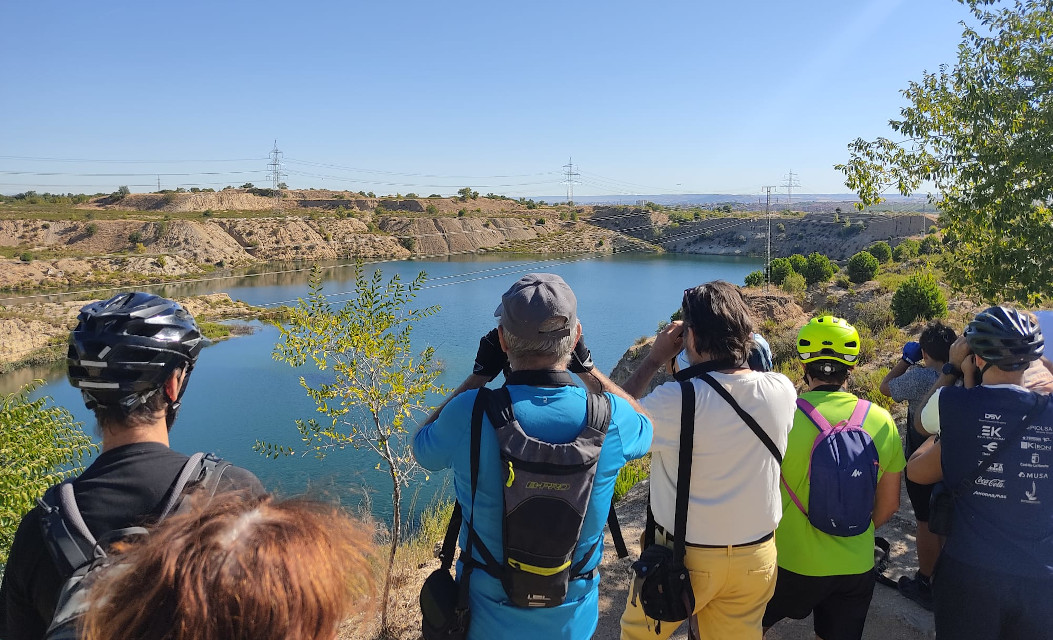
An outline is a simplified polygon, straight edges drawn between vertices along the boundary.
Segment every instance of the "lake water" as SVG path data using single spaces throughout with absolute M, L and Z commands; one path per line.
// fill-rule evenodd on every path
M 446 369 L 439 382 L 453 389 L 470 373 L 479 337 L 495 326 L 493 314 L 503 292 L 525 272 L 559 273 L 576 292 L 585 338 L 600 369 L 608 373 L 624 352 L 639 337 L 649 335 L 678 308 L 685 288 L 718 278 L 741 284 L 747 273 L 763 265 L 760 259 L 732 257 L 630 254 L 582 257 L 502 256 L 460 256 L 442 260 L 390 262 L 365 265 L 368 272 L 379 268 L 387 278 L 396 273 L 407 282 L 423 269 L 429 278 L 412 306 L 441 305 L 441 311 L 414 327 L 415 347 L 433 346 Z M 255 472 L 268 487 L 286 494 L 307 492 L 359 504 L 372 492 L 372 512 L 380 518 L 390 514 L 388 474 L 375 469 L 377 458 L 368 452 L 349 449 L 332 453 L 324 461 L 309 457 L 266 459 L 251 450 L 256 439 L 292 445 L 300 444 L 294 420 L 314 416 L 314 406 L 297 381 L 301 374 L 318 379 L 313 366 L 297 370 L 270 358 L 278 333 L 274 327 L 256 323 L 256 333 L 223 341 L 203 350 L 190 382 L 179 417 L 171 433 L 171 446 L 185 452 L 212 451 Z M 252 274 L 159 288 L 161 295 L 178 296 L 223 291 L 254 306 L 288 302 L 307 295 L 307 272 L 294 267 L 263 275 Z M 0 392 L 9 393 L 21 383 L 38 376 L 49 380 L 38 393 L 49 395 L 92 429 L 95 422 L 59 367 L 48 370 L 25 370 L 0 378 Z M 354 287 L 353 265 L 326 264 L 324 292 L 336 305 L 350 297 Z M 410 511 L 419 511 L 443 485 L 444 473 L 424 483 L 423 478 L 409 491 Z

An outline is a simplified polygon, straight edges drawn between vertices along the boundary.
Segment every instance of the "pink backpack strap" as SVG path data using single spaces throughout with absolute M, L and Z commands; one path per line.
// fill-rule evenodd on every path
M 799 397 L 796 401 L 797 406 L 801 412 L 813 422 L 820 432 L 825 433 L 832 429 L 832 427 L 826 418 L 810 403 L 806 400 Z
M 808 518 L 808 513 L 796 494 L 791 488 L 785 478 L 785 476 L 780 473 L 780 480 L 794 503 L 803 514 Z
M 848 426 L 857 427 L 861 428 L 864 423 L 872 404 L 868 400 L 858 399 L 853 411 L 848 421 Z

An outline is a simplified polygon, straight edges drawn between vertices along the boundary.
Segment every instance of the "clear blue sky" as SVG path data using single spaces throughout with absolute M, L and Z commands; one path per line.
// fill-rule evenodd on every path
M 645 193 L 759 193 L 764 184 L 782 184 L 791 168 L 799 177 L 801 193 L 847 192 L 833 164 L 846 160 L 849 140 L 888 134 L 887 122 L 903 103 L 899 90 L 942 63 L 953 64 L 967 9 L 953 0 L 761 0 L 733 3 L 690 1 L 374 2 L 80 2 L 4 2 L 0 50 L 0 191 L 108 192 L 125 183 L 135 191 L 156 190 L 156 173 L 192 174 L 161 176 L 162 187 L 267 184 L 266 157 L 275 139 L 285 155 L 286 182 L 293 187 L 452 194 L 461 185 L 513 196 L 565 194 L 559 172 L 570 156 L 580 173 L 577 195 Z

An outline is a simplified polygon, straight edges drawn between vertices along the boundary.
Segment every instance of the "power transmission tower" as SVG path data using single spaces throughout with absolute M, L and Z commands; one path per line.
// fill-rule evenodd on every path
M 269 155 L 270 159 L 268 166 L 270 171 L 272 187 L 274 192 L 275 204 L 275 213 L 279 213 L 281 208 L 281 191 L 279 186 L 286 175 L 282 170 L 282 159 L 283 153 L 277 148 L 276 139 L 274 145 Z
M 785 181 L 782 186 L 787 189 L 787 202 L 792 204 L 792 190 L 801 186 L 797 175 L 791 170 L 784 178 Z
M 765 269 L 765 292 L 769 292 L 770 280 L 771 244 L 771 216 L 770 212 L 771 196 L 772 190 L 777 187 L 773 185 L 767 185 L 762 188 L 766 191 L 765 208 L 767 223 L 767 247 Z
M 573 204 L 573 187 L 576 182 L 575 178 L 581 174 L 575 170 L 571 157 L 567 164 L 562 167 L 564 171 L 564 182 L 567 186 L 567 196 L 568 204 Z

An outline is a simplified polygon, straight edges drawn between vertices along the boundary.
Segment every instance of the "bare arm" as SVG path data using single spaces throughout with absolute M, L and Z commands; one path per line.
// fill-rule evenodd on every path
M 922 444 L 907 463 L 907 475 L 910 480 L 919 484 L 933 484 L 943 479 L 942 466 L 942 444 L 933 436 Z
M 900 482 L 901 472 L 890 473 L 886 471 L 878 482 L 876 489 L 873 517 L 874 526 L 877 528 L 885 524 L 898 509 L 900 502 Z
M 649 353 L 630 376 L 623 386 L 624 391 L 636 399 L 643 396 L 654 375 L 682 349 L 684 340 L 683 335 L 684 329 L 682 321 L 674 321 L 665 326 L 657 335 Z
M 883 379 L 880 384 L 880 390 L 882 394 L 892 398 L 892 394 L 889 385 L 890 381 L 899 377 L 906 372 L 910 365 L 907 361 L 901 358 L 897 362 Z
M 961 336 L 951 345 L 948 362 L 956 367 L 961 372 L 966 388 L 970 388 L 976 385 L 978 381 L 978 376 L 975 364 L 972 358 L 972 353 L 964 336 Z M 955 374 L 942 374 L 921 400 L 918 406 L 921 410 L 915 411 L 914 428 L 921 434 L 927 436 L 932 435 L 924 427 L 922 423 L 923 409 L 937 389 L 955 384 L 959 378 Z
M 484 386 L 490 381 L 490 377 L 474 374 L 470 374 L 452 393 L 448 395 L 444 401 L 433 411 L 421 426 L 429 424 L 435 421 L 447 403 L 460 394 L 468 390 L 480 388 Z
M 595 368 L 588 371 L 578 374 L 587 390 L 593 393 L 608 392 L 629 402 L 629 403 L 635 411 L 642 414 L 646 414 L 644 408 L 639 404 L 635 398 L 613 382 L 601 372 Z

